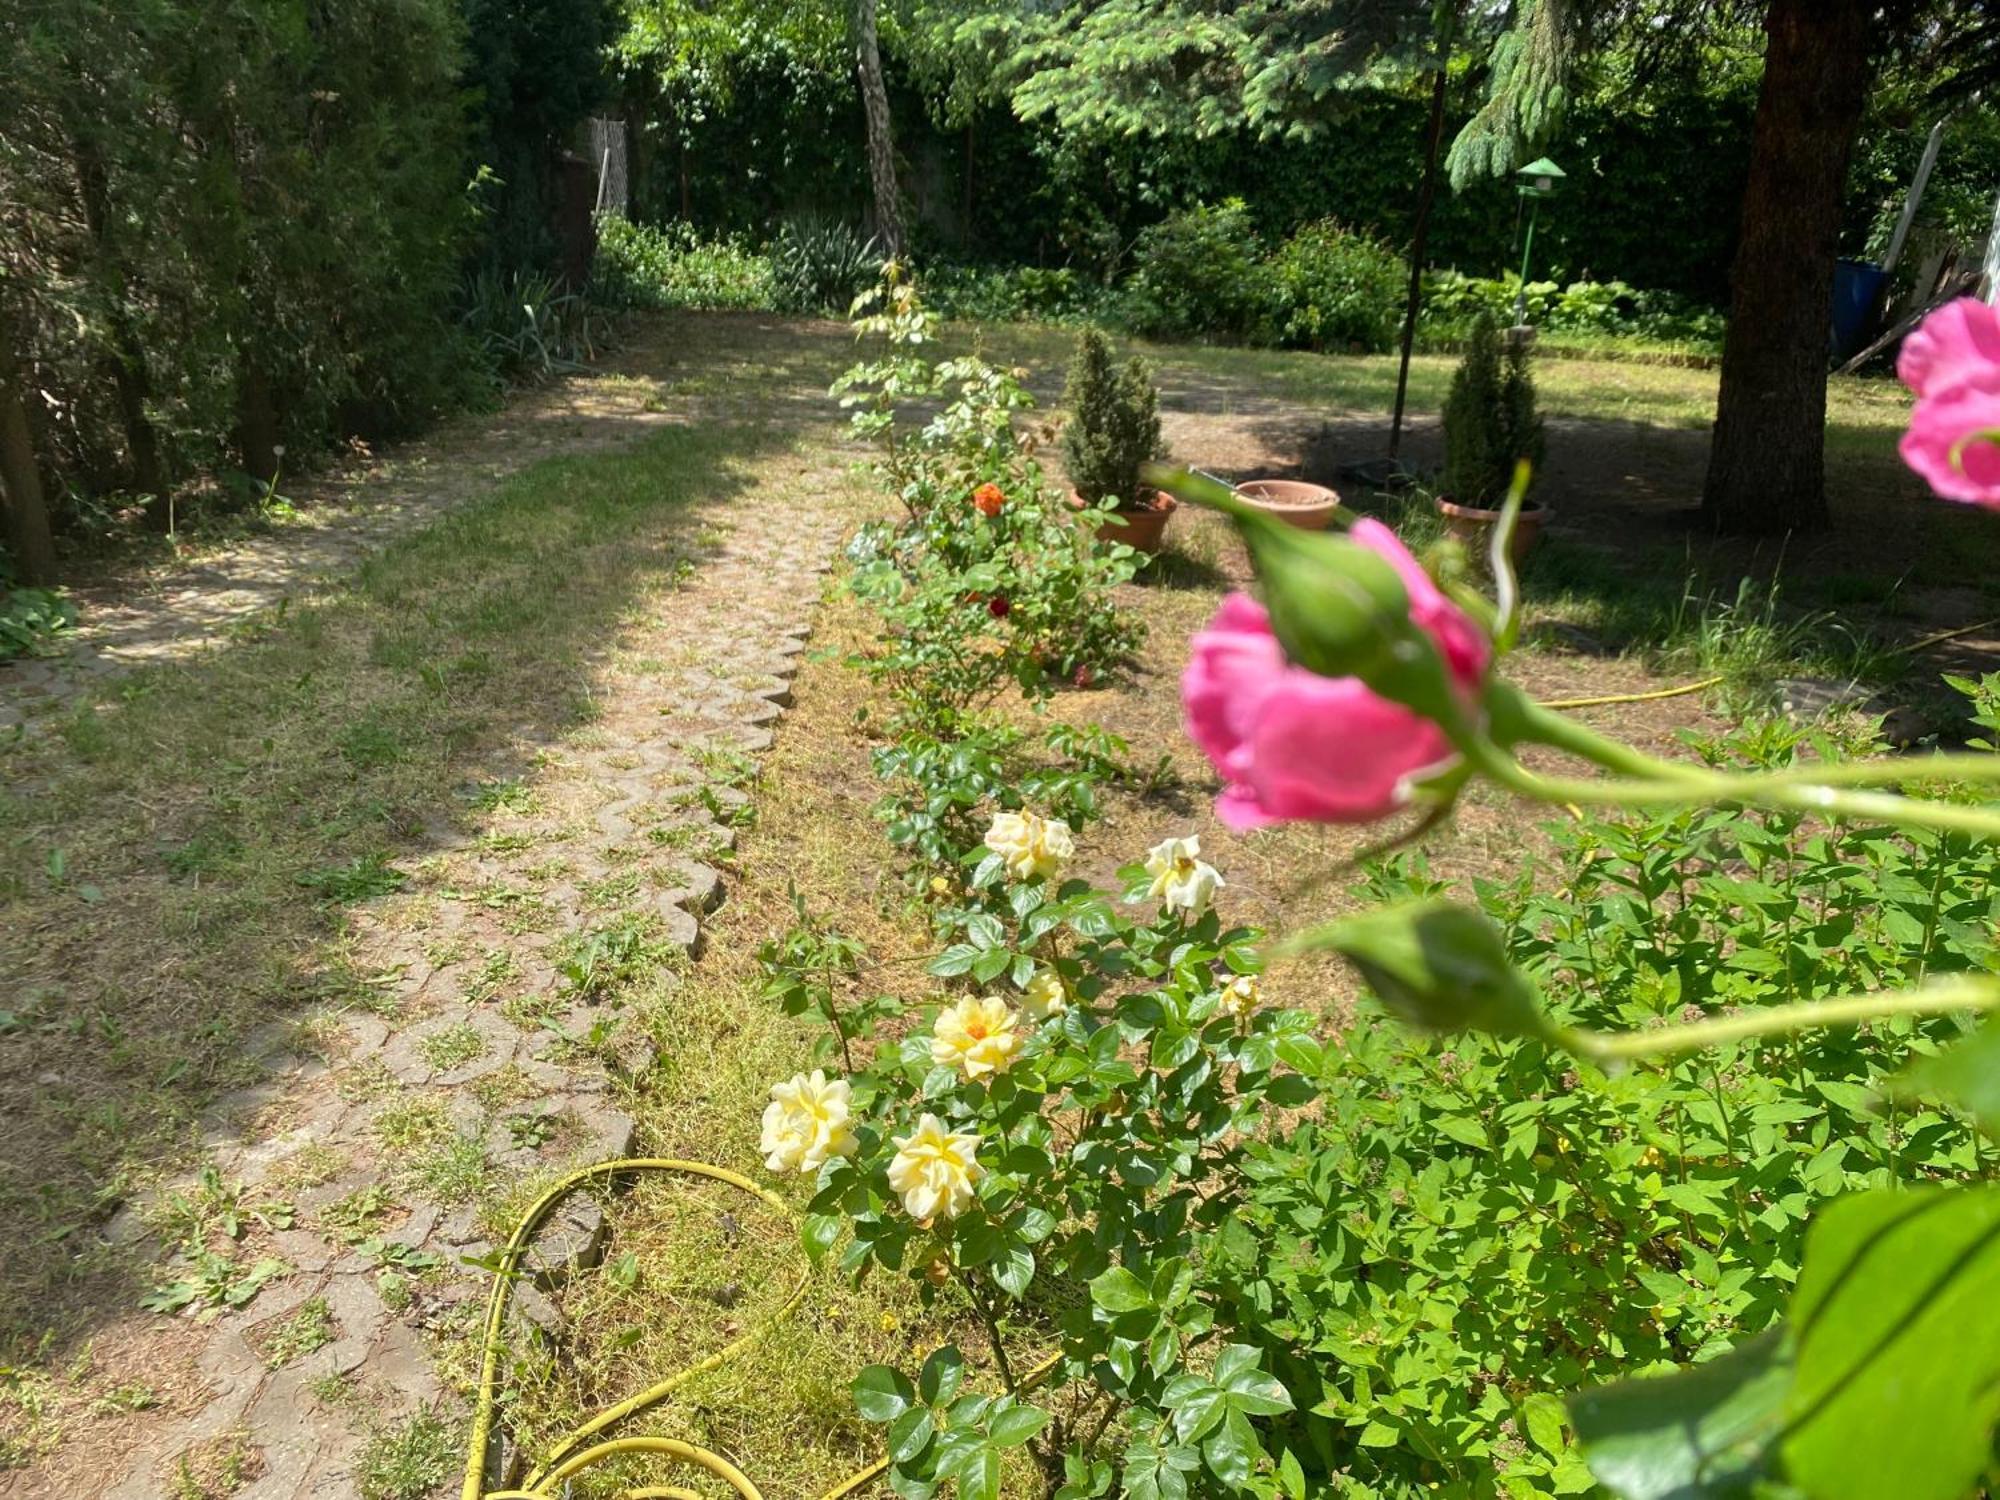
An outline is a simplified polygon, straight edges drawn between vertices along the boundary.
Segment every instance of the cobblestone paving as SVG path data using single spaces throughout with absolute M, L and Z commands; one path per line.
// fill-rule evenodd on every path
M 181 1456 L 225 1442 L 241 1455 L 241 1500 L 357 1495 L 356 1463 L 371 1433 L 434 1407 L 456 1428 L 459 1410 L 434 1366 L 439 1353 L 467 1361 L 487 1280 L 464 1260 L 489 1252 L 527 1192 L 569 1165 L 629 1153 L 634 1123 L 618 1106 L 619 1077 L 652 1061 L 641 1024 L 602 1002 L 598 982 L 641 945 L 650 953 L 697 948 L 700 915 L 716 902 L 755 755 L 770 743 L 841 526 L 833 517 L 758 517 L 755 492 L 700 518 L 725 534 L 605 655 L 593 692 L 601 713 L 585 730 L 543 750 L 528 778 L 487 788 L 485 827 L 438 849 L 400 893 L 356 909 L 351 925 L 358 971 L 371 976 L 380 1004 L 307 1021 L 311 1055 L 293 1055 L 278 1035 L 266 1080 L 218 1103 L 205 1144 L 226 1179 L 295 1206 L 293 1225 L 254 1232 L 254 1252 L 283 1259 L 291 1272 L 207 1327 L 195 1363 L 208 1391 L 197 1408 L 153 1426 L 105 1493 L 107 1500 L 165 1500 Z M 584 1196 L 542 1232 L 515 1301 L 530 1324 L 554 1317 L 546 1293 L 604 1254 L 604 1213 Z M 303 1313 L 322 1321 L 327 1342 L 287 1361 L 274 1338 Z M 146 1233 L 143 1214 L 129 1209 L 112 1228 L 127 1238 Z

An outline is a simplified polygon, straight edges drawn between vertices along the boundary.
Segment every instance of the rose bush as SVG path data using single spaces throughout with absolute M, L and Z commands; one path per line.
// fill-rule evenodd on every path
M 791 1013 L 820 1015 L 845 1076 L 804 1075 L 775 1090 L 764 1141 L 773 1168 L 812 1176 L 805 1244 L 852 1272 L 897 1271 L 984 1331 L 985 1375 L 949 1344 L 911 1375 L 873 1366 L 854 1387 L 862 1415 L 884 1425 L 897 1494 L 1106 1496 L 1524 1496 L 1607 1488 L 1626 1497 L 1734 1495 L 1780 1479 L 1811 1500 L 1962 1500 L 1990 1463 L 2000 1354 L 2000 1190 L 1988 1183 L 2000 1033 L 1962 1018 L 2000 1005 L 1993 883 L 2000 874 L 2000 812 L 1980 799 L 2000 773 L 1992 753 L 1898 762 L 1781 726 L 1754 725 L 1684 761 L 1659 762 L 1534 705 L 1503 674 L 1519 607 L 1501 550 L 1494 605 L 1449 594 L 1381 527 L 1317 538 L 1238 512 L 1266 597 L 1232 599 L 1194 646 L 1184 688 L 1190 728 L 1224 780 L 1217 810 L 1240 827 L 1281 820 L 1442 819 L 1473 780 L 1569 814 L 1551 829 L 1554 864 L 1460 898 L 1409 855 L 1371 864 L 1360 910 L 1273 948 L 1217 910 L 1229 888 L 1192 835 L 1160 842 L 1103 891 L 1064 872 L 1093 838 L 1101 790 L 1138 779 L 1111 737 L 1058 725 L 1040 738 L 970 715 L 879 749 L 889 830 L 940 940 L 930 1004 L 853 997 L 859 950 L 812 920 L 763 952 L 773 994 Z M 1339 1037 L 1266 962 L 1314 946 L 1349 958 L 1373 998 Z M 1910 355 L 1921 407 L 1984 380 L 1991 363 L 1970 314 Z M 1557 749 L 1595 774 L 1551 776 L 1522 762 L 1526 747 Z M 2000 677 L 1973 689 L 1981 723 L 2000 726 Z M 1188 476 L 1160 475 L 1187 500 L 1233 505 Z M 1884 790 L 1922 777 L 1936 795 L 1917 800 Z M 1980 433 L 1951 438 L 1958 474 Z

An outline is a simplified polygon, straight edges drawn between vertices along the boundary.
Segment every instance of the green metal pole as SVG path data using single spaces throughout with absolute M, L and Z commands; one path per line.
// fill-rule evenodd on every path
M 1530 211 L 1522 255 L 1515 313 L 1515 326 L 1523 326 L 1526 320 L 1526 282 L 1540 201 L 1538 197 L 1531 200 Z

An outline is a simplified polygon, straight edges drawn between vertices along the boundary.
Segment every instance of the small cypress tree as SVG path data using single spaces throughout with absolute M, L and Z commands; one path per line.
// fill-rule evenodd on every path
M 1157 411 L 1157 394 L 1145 364 L 1135 357 L 1121 369 L 1114 366 L 1110 346 L 1103 334 L 1091 328 L 1081 335 L 1068 374 L 1064 398 L 1070 414 L 1063 432 L 1064 462 L 1076 492 L 1091 504 L 1114 496 L 1124 508 L 1136 508 L 1141 466 L 1160 452 L 1160 423 Z
M 1512 342 L 1503 354 L 1500 334 L 1491 316 L 1483 313 L 1474 326 L 1468 350 L 1450 385 L 1443 415 L 1446 449 L 1442 488 L 1446 497 L 1466 505 L 1485 507 L 1497 504 L 1508 488 L 1516 461 L 1525 459 L 1539 469 L 1545 444 L 1526 343 Z

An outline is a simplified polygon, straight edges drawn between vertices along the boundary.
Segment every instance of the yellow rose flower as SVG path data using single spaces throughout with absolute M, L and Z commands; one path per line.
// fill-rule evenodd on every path
M 1246 1018 L 1261 1004 L 1261 985 L 1258 976 L 1245 974 L 1232 978 L 1222 991 L 1217 1008 L 1219 1014 L 1238 1019 Z
M 1185 838 L 1170 838 L 1155 846 L 1148 853 L 1144 867 L 1153 878 L 1148 895 L 1169 909 L 1179 909 L 1197 916 L 1210 905 L 1216 892 L 1227 884 L 1215 868 L 1199 859 L 1200 847 L 1199 836 L 1191 835 Z
M 1015 1029 L 1016 1016 L 1001 997 L 991 996 L 965 998 L 941 1012 L 934 1026 L 931 1043 L 931 1057 L 938 1065 L 959 1068 L 969 1080 L 1001 1073 L 1011 1064 L 1023 1041 Z
M 1061 978 L 1054 970 L 1043 968 L 1036 971 L 1025 988 L 1023 996 L 1023 1007 L 1034 1020 L 1044 1021 L 1064 1013 L 1070 1008 L 1070 996 Z
M 975 1134 L 950 1132 L 936 1116 L 925 1112 L 910 1135 L 894 1139 L 898 1149 L 887 1174 L 891 1186 L 902 1197 L 904 1209 L 920 1223 L 938 1217 L 955 1218 L 973 1203 L 975 1185 L 985 1173 L 975 1160 L 980 1138 Z
M 858 1145 L 850 1124 L 851 1086 L 845 1079 L 828 1079 L 821 1069 L 772 1085 L 771 1102 L 763 1114 L 760 1145 L 768 1170 L 815 1173 L 827 1160 L 852 1154 Z
M 1074 853 L 1073 835 L 1069 825 L 1061 819 L 1044 819 L 1033 813 L 1003 812 L 995 815 L 984 841 L 987 848 L 1002 857 L 1010 876 L 1017 880 L 1025 880 L 1034 876 L 1051 877 L 1063 861 Z

